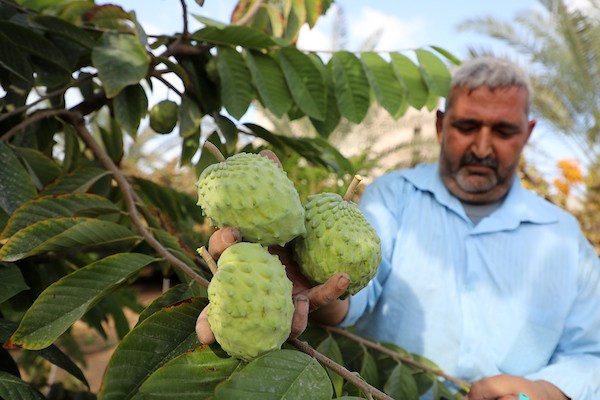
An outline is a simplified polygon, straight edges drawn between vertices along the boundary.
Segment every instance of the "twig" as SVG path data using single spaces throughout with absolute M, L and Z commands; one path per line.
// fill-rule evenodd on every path
M 348 338 L 391 357 L 402 362 L 413 366 L 425 371 L 441 377 L 448 381 L 453 382 L 463 389 L 467 390 L 471 387 L 469 383 L 454 377 L 448 375 L 441 370 L 432 368 L 417 361 L 412 358 L 402 355 L 380 344 L 364 338 L 347 331 L 347 330 L 335 327 L 320 325 L 318 326 L 332 332 Z
M 255 0 L 251 7 L 246 14 L 243 15 L 238 21 L 234 22 L 234 25 L 244 25 L 249 22 L 252 17 L 257 13 L 261 6 L 264 0 Z
M 175 92 L 179 97 L 183 97 L 183 94 L 171 83 L 164 78 L 161 73 L 157 71 L 153 71 L 151 74 L 154 78 L 158 79 L 161 82 L 171 90 Z
M 204 287 L 208 287 L 208 281 L 198 274 L 186 264 L 180 260 L 167 250 L 152 234 L 146 227 L 144 223 L 140 217 L 136 207 L 133 189 L 123 174 L 110 158 L 94 139 L 85 126 L 84 120 L 80 114 L 66 110 L 62 110 L 62 114 L 73 126 L 76 130 L 79 136 L 96 157 L 112 174 L 122 192 L 124 200 L 132 222 L 147 243 L 162 257 L 174 267 L 180 270 L 187 275 L 193 280 Z
M 290 339 L 288 342 L 303 352 L 314 358 L 321 363 L 343 377 L 365 393 L 372 396 L 377 399 L 384 400 L 394 400 L 392 398 L 378 389 L 370 385 L 362 379 L 344 367 L 320 353 L 318 352 L 305 342 L 295 339 Z
M 185 41 L 189 37 L 188 18 L 187 5 L 185 1 L 186 0 L 181 0 L 182 9 L 183 17 L 183 28 L 182 37 Z
M 219 162 L 221 162 L 225 161 L 225 157 L 224 156 L 218 148 L 211 142 L 207 140 L 203 143 L 203 147 L 207 149 Z
M 8 141 L 19 132 L 25 129 L 29 126 L 40 120 L 51 117 L 56 116 L 62 115 L 68 111 L 61 109 L 52 109 L 48 110 L 43 110 L 35 112 L 30 115 L 24 120 L 9 130 L 3 135 L 0 138 L 0 142 L 6 142 Z
M 208 266 L 213 275 L 215 275 L 217 271 L 218 267 L 215 261 L 208 252 L 204 246 L 203 246 L 198 249 L 198 252 L 200 255 L 204 260 Z
M 2 115 L 0 115 L 0 122 L 14 115 L 19 114 L 44 101 L 56 96 L 65 93 L 69 89 L 76 86 L 81 83 L 94 77 L 96 74 L 87 75 L 81 76 L 72 82 L 65 86 L 61 88 L 54 91 L 50 92 L 29 104 L 26 104 Z
M 358 186 L 362 180 L 362 177 L 359 175 L 355 175 L 351 183 L 347 189 L 346 192 L 343 197 L 345 201 L 350 201 L 355 193 Z

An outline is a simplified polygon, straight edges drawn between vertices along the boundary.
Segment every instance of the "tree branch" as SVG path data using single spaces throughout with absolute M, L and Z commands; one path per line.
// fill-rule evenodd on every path
M 122 192 L 125 204 L 132 222 L 135 227 L 145 240 L 157 253 L 174 267 L 180 270 L 196 282 L 204 287 L 208 287 L 208 281 L 202 277 L 186 264 L 180 260 L 167 250 L 153 235 L 146 227 L 139 214 L 135 202 L 135 194 L 130 184 L 120 170 L 90 134 L 80 113 L 64 109 L 62 110 L 52 110 L 51 115 L 60 116 L 72 124 L 81 139 L 94 154 L 103 166 L 112 173 L 114 178 Z M 45 118 L 51 112 L 46 112 Z
M 183 20 L 183 26 L 182 39 L 187 40 L 189 36 L 188 19 L 187 5 L 185 1 L 186 0 L 180 0 L 182 6 Z
M 441 370 L 432 368 L 417 361 L 410 357 L 404 356 L 380 344 L 364 338 L 347 331 L 347 330 L 329 326 L 316 325 L 333 333 L 335 333 L 344 336 L 365 346 L 389 356 L 403 363 L 408 364 L 435 375 L 443 378 L 448 381 L 453 382 L 463 389 L 467 390 L 471 387 L 469 383 L 448 375 Z
M 370 385 L 358 376 L 329 358 L 318 352 L 305 342 L 295 339 L 290 339 L 288 342 L 303 352 L 312 357 L 341 376 L 343 377 L 365 393 L 370 395 L 377 399 L 384 400 L 394 400 L 392 398 L 378 389 Z

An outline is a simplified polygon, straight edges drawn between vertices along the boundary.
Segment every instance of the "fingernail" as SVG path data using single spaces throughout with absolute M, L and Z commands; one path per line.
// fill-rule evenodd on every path
M 338 289 L 345 290 L 348 288 L 350 281 L 348 277 L 344 276 L 342 276 L 338 281 L 337 285 Z
M 242 239 L 241 238 L 240 232 L 234 229 L 227 229 L 225 230 L 224 230 L 222 239 L 225 244 L 230 245 L 238 242 Z
M 303 296 L 298 296 L 294 297 L 294 303 L 297 304 L 301 302 L 304 303 L 309 303 L 309 299 L 307 297 Z

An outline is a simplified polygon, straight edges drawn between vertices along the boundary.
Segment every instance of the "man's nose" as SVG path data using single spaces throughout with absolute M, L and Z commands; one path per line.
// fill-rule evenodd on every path
M 476 156 L 481 159 L 490 156 L 492 153 L 492 140 L 491 130 L 484 125 L 474 137 L 474 141 L 471 147 L 471 149 Z

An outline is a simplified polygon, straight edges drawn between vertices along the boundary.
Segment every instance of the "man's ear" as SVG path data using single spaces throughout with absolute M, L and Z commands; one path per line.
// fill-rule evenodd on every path
M 436 129 L 437 133 L 438 141 L 441 145 L 443 134 L 443 121 L 445 113 L 440 110 L 437 110 L 436 115 Z

